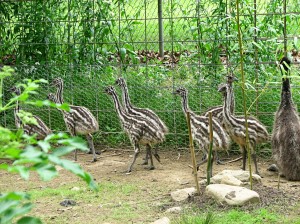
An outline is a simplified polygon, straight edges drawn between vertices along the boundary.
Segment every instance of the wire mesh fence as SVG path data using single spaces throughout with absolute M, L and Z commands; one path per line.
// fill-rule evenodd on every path
M 191 109 L 200 114 L 210 107 L 222 104 L 222 97 L 217 91 L 218 85 L 225 81 L 225 76 L 232 72 L 238 77 L 240 72 L 236 20 L 236 1 L 224 0 L 217 1 L 185 0 L 174 0 L 152 1 L 148 0 L 118 1 L 89 0 L 83 1 L 67 0 L 63 1 L 27 0 L 21 1 L 5 0 L 0 3 L 0 55 L 2 65 L 12 65 L 17 73 L 11 78 L 4 81 L 3 99 L 6 103 L 11 96 L 7 89 L 26 78 L 51 80 L 58 76 L 64 79 L 64 101 L 74 105 L 81 105 L 89 108 L 98 120 L 100 125 L 100 131 L 95 134 L 96 143 L 106 146 L 116 146 L 130 143 L 122 130 L 111 100 L 103 91 L 105 86 L 113 85 L 116 78 L 123 76 L 127 82 L 132 103 L 139 107 L 146 107 L 155 111 L 171 130 L 163 146 L 173 148 L 188 147 L 186 122 L 182 112 L 180 99 L 171 94 L 179 86 L 186 86 L 189 91 L 189 101 Z M 259 118 L 272 131 L 273 115 L 279 103 L 281 75 L 276 63 L 287 49 L 297 65 L 298 59 L 298 42 L 300 5 L 294 0 L 283 1 L 279 0 L 245 0 L 240 4 L 241 12 L 241 25 L 244 49 L 247 84 L 247 105 L 251 113 Z M 24 109 L 38 115 L 55 131 L 67 131 L 60 112 L 46 107 L 38 108 L 22 105 Z M 14 128 L 13 110 L 1 114 L 0 121 L 2 126 Z M 56 90 L 43 83 L 34 99 L 46 99 L 48 93 Z M 237 82 L 235 86 L 236 96 L 236 114 L 242 112 L 242 100 L 240 87 Z M 297 79 L 293 81 L 294 102 L 299 103 Z M 159 3 L 162 7 L 161 19 L 158 15 Z M 159 51 L 163 45 L 164 51 L 162 56 Z M 293 74 L 298 74 L 297 70 L 293 67 Z M 161 30 L 163 39 L 158 39 Z

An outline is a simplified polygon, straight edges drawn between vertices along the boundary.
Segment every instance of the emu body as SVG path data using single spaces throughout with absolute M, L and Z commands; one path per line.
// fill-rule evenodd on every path
M 127 133 L 134 148 L 134 155 L 133 160 L 128 169 L 127 172 L 131 172 L 134 164 L 138 155 L 140 151 L 140 144 L 146 145 L 147 154 L 149 155 L 151 164 L 149 169 L 154 169 L 153 161 L 152 157 L 151 146 L 152 145 L 163 142 L 165 139 L 165 135 L 157 125 L 156 123 L 151 120 L 138 116 L 127 113 L 123 108 L 120 103 L 114 88 L 110 86 L 105 89 L 105 93 L 111 96 L 113 100 L 115 108 L 121 123 L 124 130 Z
M 272 145 L 272 151 L 273 157 L 278 167 L 280 172 L 289 180 L 300 180 L 300 120 L 298 114 L 297 109 L 293 102 L 292 97 L 289 78 L 283 78 L 282 83 L 281 100 L 280 105 L 275 115 L 275 119 L 273 129 L 272 137 L 271 141 Z M 287 57 L 282 58 L 280 63 L 283 68 L 282 73 L 289 74 L 289 67 L 291 62 Z

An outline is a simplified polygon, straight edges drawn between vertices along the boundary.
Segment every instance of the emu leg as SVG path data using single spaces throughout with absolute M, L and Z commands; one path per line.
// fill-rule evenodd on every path
M 158 153 L 157 152 L 157 147 L 155 147 L 154 150 L 154 154 L 153 154 L 155 158 L 156 158 L 159 163 L 160 163 L 160 157 Z
M 91 150 L 93 155 L 93 159 L 92 162 L 96 162 L 97 160 L 97 159 L 94 146 L 93 141 L 93 136 L 91 134 L 87 134 L 86 137 L 88 141 L 90 150 Z
M 217 151 L 215 151 L 215 161 L 216 165 L 225 165 L 225 163 L 221 160 L 220 159 L 218 155 Z
M 143 157 L 144 163 L 143 161 L 142 165 L 148 165 L 149 153 L 148 149 L 147 148 L 146 146 L 146 154 L 144 159 Z M 150 153 L 151 153 L 151 152 L 150 151 Z
M 256 174 L 260 175 L 258 169 L 256 157 L 256 153 L 255 152 L 251 154 L 252 159 L 254 163 L 255 167 Z
M 151 150 L 151 146 L 148 144 L 146 145 L 148 156 L 149 154 L 150 160 L 150 165 L 149 169 L 152 170 L 156 169 L 155 168 L 153 163 L 153 159 Z
M 140 151 L 138 143 L 134 143 L 134 153 L 133 160 L 127 171 L 129 174 L 132 170 L 132 168 Z
M 242 153 L 243 162 L 242 169 L 245 170 L 246 166 L 246 153 L 247 155 L 246 147 L 243 147 L 243 153 L 242 151 L 243 155 Z

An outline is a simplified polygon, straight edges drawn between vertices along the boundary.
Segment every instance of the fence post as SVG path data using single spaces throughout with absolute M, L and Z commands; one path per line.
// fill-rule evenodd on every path
M 162 10 L 162 0 L 158 0 L 158 15 L 159 31 L 159 54 L 161 58 L 164 57 L 164 48 L 163 31 L 163 27 Z

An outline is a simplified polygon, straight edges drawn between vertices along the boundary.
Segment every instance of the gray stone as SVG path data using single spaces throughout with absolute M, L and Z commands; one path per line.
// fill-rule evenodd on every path
M 81 189 L 78 187 L 74 187 L 70 189 L 73 191 L 79 191 Z
M 222 203 L 226 203 L 229 205 L 236 205 L 240 206 L 249 203 L 257 203 L 261 200 L 257 192 L 248 189 L 243 187 L 226 185 L 224 184 L 211 184 L 206 187 L 206 189 L 205 193 L 209 196 L 213 197 L 217 202 Z
M 151 223 L 152 224 L 170 224 L 170 219 L 168 217 L 164 217 L 162 218 L 157 220 Z
M 238 179 L 237 178 L 233 176 L 228 174 L 229 175 L 224 175 L 222 178 L 220 183 L 223 184 L 225 184 L 235 186 L 239 186 L 243 185 L 243 182 Z
M 182 209 L 181 207 L 172 207 L 168 209 L 167 208 L 166 212 L 171 213 L 179 213 L 183 210 Z
M 269 171 L 274 172 L 278 172 L 279 170 L 276 164 L 272 164 L 266 169 Z
M 188 188 L 177 190 L 178 191 L 171 192 L 171 195 L 172 199 L 179 202 L 179 201 L 183 201 L 187 199 L 191 196 L 195 194 L 196 190 L 194 187 L 190 187 L 192 188 Z
M 249 171 L 239 170 L 223 170 L 223 171 L 219 173 L 211 178 L 211 182 L 214 183 L 218 184 L 221 183 L 222 178 L 226 175 L 230 175 L 234 177 L 242 182 L 249 182 L 250 180 L 250 175 Z M 252 176 L 253 182 L 257 182 L 259 183 L 261 182 L 261 178 L 260 176 L 256 174 L 252 174 Z

